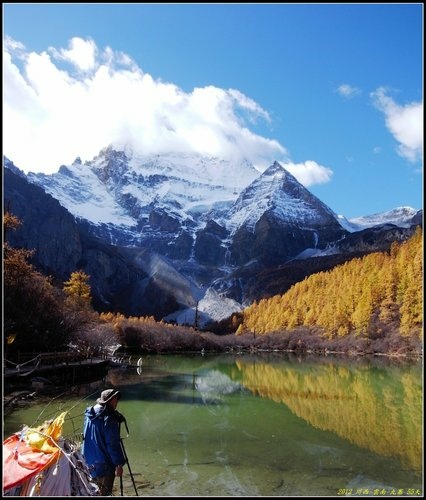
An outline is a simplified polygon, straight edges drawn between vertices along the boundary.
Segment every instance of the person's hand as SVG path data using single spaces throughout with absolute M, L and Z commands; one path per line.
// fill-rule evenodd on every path
M 121 477 L 123 473 L 123 467 L 121 465 L 117 465 L 119 466 L 116 466 L 115 470 L 115 474 L 117 477 Z

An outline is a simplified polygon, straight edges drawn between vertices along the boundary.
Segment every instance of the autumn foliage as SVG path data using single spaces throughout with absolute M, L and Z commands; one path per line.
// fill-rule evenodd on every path
M 6 241 L 3 245 L 4 311 L 4 337 L 7 354 L 10 358 L 17 352 L 45 352 L 61 350 L 65 349 L 75 333 L 85 325 L 95 319 L 96 315 L 87 305 L 90 295 L 90 288 L 87 284 L 88 277 L 79 272 L 73 273 L 65 286 L 65 292 L 58 284 L 54 284 L 52 278 L 46 276 L 35 268 L 31 261 L 34 251 L 11 247 Z M 16 216 L 6 212 L 3 217 L 4 233 L 7 237 L 7 232 L 19 228 L 20 222 Z
M 389 253 L 373 253 L 363 257 L 354 259 L 329 271 L 315 274 L 296 284 L 285 294 L 263 299 L 244 310 L 237 334 L 252 332 L 260 335 L 274 332 L 287 331 L 300 327 L 320 329 L 323 336 L 330 339 L 351 334 L 373 339 L 387 334 L 387 332 L 396 330 L 402 337 L 407 336 L 420 337 L 423 323 L 423 299 L 422 294 L 423 272 L 422 231 L 419 227 L 408 241 L 401 243 L 393 243 Z

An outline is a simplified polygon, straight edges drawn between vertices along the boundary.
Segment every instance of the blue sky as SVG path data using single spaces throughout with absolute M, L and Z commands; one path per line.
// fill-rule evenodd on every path
M 3 4 L 3 105 L 3 151 L 21 170 L 55 172 L 61 164 L 70 164 L 77 156 L 90 161 L 106 144 L 132 144 L 143 152 L 190 151 L 248 159 L 261 170 L 277 159 L 332 210 L 349 218 L 386 211 L 399 206 L 423 207 L 423 4 L 42 4 L 7 4 Z

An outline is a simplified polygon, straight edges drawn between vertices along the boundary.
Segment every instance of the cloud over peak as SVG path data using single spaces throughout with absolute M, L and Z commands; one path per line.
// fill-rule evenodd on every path
M 286 158 L 286 150 L 278 141 L 263 137 L 251 131 L 248 126 L 258 120 L 270 121 L 269 114 L 254 101 L 236 89 L 223 89 L 212 86 L 196 88 L 188 94 L 172 83 L 164 83 L 143 72 L 126 53 L 114 52 L 109 46 L 100 51 L 93 40 L 73 37 L 67 49 L 56 49 L 52 47 L 40 53 L 26 52 L 22 44 L 9 38 L 5 48 L 5 121 L 7 125 L 4 135 L 5 153 L 25 170 L 52 172 L 57 170 L 62 163 L 67 163 L 77 156 L 90 160 L 104 147 L 109 144 L 120 146 L 131 144 L 134 150 L 142 153 L 189 152 L 218 155 L 237 159 L 245 156 L 261 169 L 266 168 L 273 160 Z

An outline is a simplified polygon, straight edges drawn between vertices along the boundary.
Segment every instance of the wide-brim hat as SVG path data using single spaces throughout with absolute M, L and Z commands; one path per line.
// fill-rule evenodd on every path
M 113 389 L 108 389 L 103 391 L 102 390 L 101 397 L 97 399 L 97 403 L 100 404 L 105 404 L 111 400 L 115 397 L 116 397 L 120 398 L 121 394 L 120 391 Z

